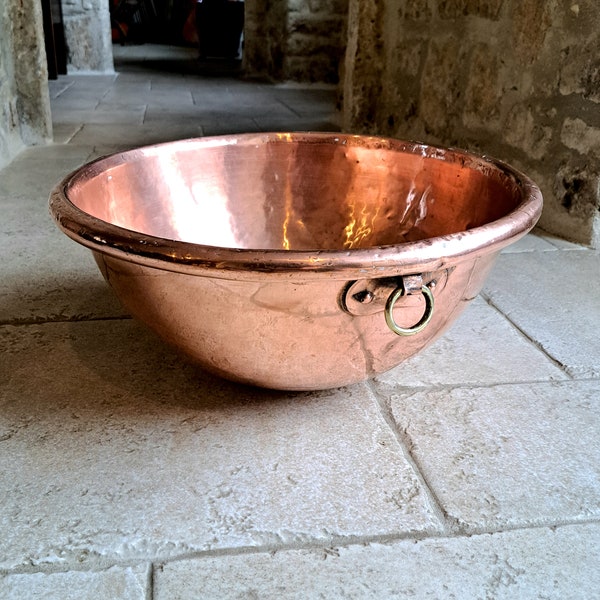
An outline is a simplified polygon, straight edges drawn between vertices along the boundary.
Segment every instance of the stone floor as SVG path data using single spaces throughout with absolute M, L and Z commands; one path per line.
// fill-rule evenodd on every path
M 50 83 L 56 143 L 22 152 L 0 175 L 0 532 L 0 597 L 10 599 L 377 598 L 599 598 L 600 578 L 600 253 L 536 232 L 502 253 L 482 293 L 444 338 L 418 356 L 372 382 L 318 393 L 282 393 L 249 388 L 222 381 L 186 364 L 124 313 L 102 280 L 89 253 L 62 235 L 48 217 L 46 202 L 52 185 L 69 171 L 97 155 L 155 141 L 233 131 L 336 129 L 333 89 L 248 82 L 206 70 L 195 74 L 184 50 L 162 59 L 158 48 L 117 49 L 117 76 L 66 76 Z

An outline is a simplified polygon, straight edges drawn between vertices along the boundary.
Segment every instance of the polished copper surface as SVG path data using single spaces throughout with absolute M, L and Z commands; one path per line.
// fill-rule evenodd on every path
M 262 386 L 289 389 L 319 389 L 356 382 L 391 368 L 438 337 L 480 289 L 498 251 L 532 229 L 543 207 L 540 191 L 531 180 L 503 163 L 459 151 L 376 137 L 313 133 L 264 133 L 186 140 L 119 153 L 81 167 L 57 186 L 50 199 L 51 212 L 64 233 L 91 249 L 107 281 L 130 312 L 208 369 L 231 379 Z M 391 331 L 386 320 L 409 332 L 406 338 Z M 394 314 L 384 314 L 391 303 Z

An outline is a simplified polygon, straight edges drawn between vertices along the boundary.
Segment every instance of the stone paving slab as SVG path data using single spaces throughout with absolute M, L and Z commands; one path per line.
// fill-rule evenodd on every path
M 37 247 L 35 253 L 28 253 L 29 246 L 24 251 L 8 255 L 0 269 L 0 324 L 22 324 L 49 321 L 62 321 L 107 318 L 122 318 L 128 315 L 105 283 L 94 263 L 91 253 L 82 248 L 74 247 L 66 239 L 55 244 L 42 242 Z M 39 241 L 40 237 L 36 235 L 35 240 Z M 18 271 L 14 266 L 21 266 Z M 46 249 L 49 254 L 43 254 Z
M 142 98 L 151 106 L 159 106 L 172 107 L 176 106 L 181 107 L 193 106 L 194 104 L 193 98 L 190 90 L 184 88 L 173 90 L 172 86 L 170 87 L 155 86 L 153 85 L 148 93 Z
M 63 123 L 53 122 L 53 140 L 55 144 L 60 145 L 64 144 L 68 144 L 73 137 L 82 126 L 82 124 L 78 123 Z
M 159 123 L 164 120 L 184 122 L 189 121 L 199 121 L 205 126 L 214 126 L 215 122 L 220 121 L 226 123 L 229 129 L 250 120 L 258 118 L 272 116 L 285 121 L 288 125 L 300 120 L 290 113 L 284 106 L 278 105 L 264 105 L 260 108 L 256 108 L 246 111 L 239 110 L 234 114 L 228 106 L 210 107 L 196 105 L 175 109 L 163 106 L 148 106 L 145 116 L 144 123 Z
M 104 76 L 95 74 L 93 75 L 74 75 L 60 76 L 54 85 L 57 89 L 57 93 L 56 97 L 61 97 L 66 93 L 70 95 L 86 95 L 91 96 L 95 93 L 97 98 L 101 94 L 112 87 L 119 85 L 117 74 Z M 65 83 L 64 88 L 61 84 Z
M 260 131 L 308 131 L 331 132 L 335 132 L 340 130 L 339 124 L 337 124 L 333 118 L 329 119 L 325 118 L 320 120 L 315 118 L 301 118 L 295 119 L 291 125 L 288 119 L 284 119 L 274 116 L 256 117 L 255 119 Z
M 571 376 L 578 378 L 600 377 L 600 253 L 580 248 L 576 251 L 540 252 L 501 255 L 484 288 L 483 294 L 535 343 L 564 367 Z
M 155 569 L 154 600 L 178 600 L 250 598 L 265 600 L 320 598 L 337 599 L 414 598 L 511 600 L 520 599 L 570 600 L 594 600 L 600 588 L 600 524 L 589 525 L 519 531 L 446 539 L 407 540 L 388 545 L 374 544 L 341 548 L 330 548 L 208 558 L 167 563 Z
M 48 85 L 49 95 L 51 100 L 57 98 L 73 85 L 72 79 L 62 76 L 58 79 L 54 80 L 48 80 Z
M 72 241 L 59 231 L 49 215 L 47 201 L 48 189 L 41 199 L 33 198 L 14 198 L 2 199 L 4 217 L 0 222 L 0 249 L 3 259 L 0 263 L 0 323 L 24 323 L 51 320 L 66 320 L 90 318 L 122 317 L 127 314 L 102 278 L 90 251 Z M 54 182 L 50 180 L 46 185 L 51 186 Z M 64 173 L 55 173 L 60 177 Z
M 476 298 L 447 333 L 430 347 L 404 362 L 399 366 L 376 378 L 377 385 L 403 386 L 408 387 L 446 385 L 487 385 L 506 382 L 520 382 L 568 379 L 567 375 L 507 321 L 505 317 L 481 298 Z
M 202 131 L 202 126 L 199 120 L 206 115 L 196 106 L 192 106 L 181 109 L 173 110 L 172 108 L 164 107 L 148 106 L 144 114 L 144 127 L 147 128 L 157 126 L 164 129 L 165 125 L 172 124 L 175 129 L 181 129 L 181 122 L 193 123 L 199 133 Z
M 265 130 L 257 123 L 256 119 L 250 117 L 242 118 L 243 117 L 230 118 L 226 116 L 222 116 L 221 118 L 207 117 L 201 119 L 200 121 L 203 133 L 207 136 L 226 135 L 231 135 L 241 133 L 255 133 Z
M 120 317 L 126 314 L 103 280 L 90 252 L 67 238 L 54 224 L 48 212 L 48 199 L 51 189 L 68 173 L 88 160 L 93 150 L 92 146 L 55 145 L 42 148 L 33 148 L 21 154 L 11 165 L 0 172 L 0 198 L 3 214 L 0 224 L 0 323 L 30 322 L 79 318 Z
M 502 250 L 502 254 L 511 253 L 527 252 L 538 251 L 556 251 L 559 249 L 542 235 L 537 233 L 535 234 L 530 234 L 526 235 L 517 241 Z
M 141 107 L 132 105 L 129 109 L 116 111 L 110 110 L 96 106 L 90 109 L 69 109 L 68 107 L 53 110 L 53 116 L 56 122 L 67 124 L 82 123 L 106 125 L 123 124 L 125 125 L 138 124 L 142 125 L 145 111 L 145 106 Z
M 71 140 L 71 144 L 102 146 L 121 144 L 127 148 L 135 148 L 140 146 L 202 136 L 203 132 L 201 124 L 196 121 L 192 120 L 190 122 L 178 123 L 167 122 L 163 124 L 154 122 L 146 126 L 126 125 L 113 125 L 85 124 Z
M 152 88 L 152 83 L 148 77 L 139 79 L 128 74 L 124 76 L 120 75 L 113 85 L 112 84 L 102 96 L 100 100 L 113 102 L 129 100 L 133 99 L 135 104 L 142 102 L 151 94 Z M 182 93 L 180 86 L 174 84 L 174 95 L 181 95 Z
M 26 150 L 13 160 L 10 165 L 0 171 L 0 201 L 19 199 L 25 202 L 34 201 L 47 202 L 51 190 L 64 176 L 85 162 L 92 151 L 94 144 L 84 145 L 65 145 L 55 144 L 44 147 L 34 147 Z M 0 221 L 0 228 L 11 217 L 10 213 L 5 213 Z M 27 226 L 27 222 L 23 222 L 21 226 Z
M 444 511 L 460 531 L 478 531 L 600 519 L 600 401 L 600 381 L 562 382 L 421 390 L 391 389 L 379 391 L 386 396 L 390 413 L 403 440 Z
M 289 126 L 301 119 L 289 109 L 281 103 L 260 101 L 256 104 L 251 104 L 247 106 L 232 107 L 225 105 L 209 107 L 209 106 L 197 105 L 203 118 L 228 118 L 233 120 L 258 118 L 265 118 L 271 116 L 285 121 Z M 317 120 L 314 115 L 309 119 L 303 120 Z
M 202 93 L 194 92 L 194 104 L 199 112 L 207 117 L 215 117 L 227 115 L 233 118 L 249 118 L 273 114 L 283 118 L 287 118 L 291 123 L 299 116 L 282 103 L 278 102 L 273 98 L 264 96 L 260 94 L 249 96 L 243 92 L 239 96 L 235 93 L 227 94 L 231 97 L 225 98 L 220 103 L 214 94 L 207 97 Z
M 560 250 L 566 251 L 573 250 L 579 251 L 586 247 L 580 245 L 545 233 L 541 233 L 541 237 L 546 241 L 555 247 Z
M 182 360 L 130 320 L 0 327 L 0 345 L 5 351 L 0 366 L 0 531 L 0 568 L 53 563 L 84 563 L 89 559 L 149 559 L 218 548 L 257 547 L 361 536 L 432 534 L 442 528 L 428 497 L 365 385 L 331 391 L 306 394 L 288 394 L 238 386 L 207 375 Z
M 114 566 L 102 571 L 76 571 L 51 573 L 14 574 L 0 575 L 0 597 L 4 600 L 23 600 L 27 599 L 62 600 L 147 600 L 150 587 L 150 567 L 146 566 L 122 567 Z
M 99 112 L 118 113 L 124 112 L 126 114 L 133 113 L 139 111 L 145 111 L 147 107 L 146 103 L 141 102 L 135 105 L 132 105 L 128 103 L 122 103 L 118 101 L 104 101 L 104 100 L 98 103 L 95 110 Z

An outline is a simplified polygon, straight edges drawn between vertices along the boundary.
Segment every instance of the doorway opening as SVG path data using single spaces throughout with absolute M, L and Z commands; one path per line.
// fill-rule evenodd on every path
M 110 0 L 111 30 L 116 68 L 126 58 L 131 61 L 141 56 L 145 56 L 144 65 L 148 68 L 174 68 L 178 70 L 215 73 L 221 71 L 229 75 L 241 70 L 244 34 L 245 0 Z M 151 52 L 118 52 L 118 46 L 136 46 L 151 45 Z M 167 64 L 175 56 L 182 57 L 176 64 Z M 165 46 L 165 56 L 161 58 L 159 50 Z

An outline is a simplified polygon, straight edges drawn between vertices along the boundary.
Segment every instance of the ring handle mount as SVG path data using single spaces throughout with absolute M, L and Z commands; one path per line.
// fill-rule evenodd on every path
M 420 290 L 425 299 L 425 310 L 422 317 L 414 326 L 406 328 L 399 326 L 396 322 L 393 315 L 393 310 L 397 300 L 406 294 L 405 286 L 401 282 L 390 295 L 386 303 L 385 312 L 385 317 L 386 323 L 391 331 L 400 336 L 411 336 L 423 331 L 430 321 L 433 315 L 434 305 L 434 297 L 432 292 L 428 285 L 422 285 Z
M 384 278 L 364 279 L 348 282 L 341 291 L 339 301 L 341 309 L 353 316 L 359 317 L 377 314 L 383 312 L 387 326 L 394 333 L 400 336 L 412 336 L 422 331 L 428 324 L 433 316 L 434 304 L 433 289 L 438 294 L 443 290 L 453 269 L 444 269 L 439 271 L 416 274 L 409 274 Z M 396 304 L 399 298 L 412 296 L 416 301 L 420 295 L 424 296 L 425 302 L 425 308 L 421 319 L 414 325 L 410 327 L 401 327 L 394 318 L 393 313 Z M 415 306 L 415 301 L 407 303 L 404 309 Z

